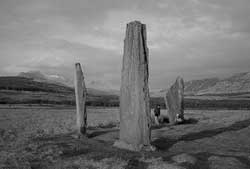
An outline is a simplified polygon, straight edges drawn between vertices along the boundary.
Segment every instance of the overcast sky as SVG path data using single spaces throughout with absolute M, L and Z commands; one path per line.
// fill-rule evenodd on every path
M 81 62 L 87 84 L 99 84 L 106 88 L 119 88 L 123 47 L 123 41 L 125 34 L 126 23 L 134 20 L 138 20 L 147 25 L 148 43 L 149 50 L 150 88 L 155 89 L 166 88 L 180 75 L 186 80 L 210 77 L 221 77 L 241 72 L 250 71 L 250 0 L 125 0 L 0 0 L 0 75 L 14 75 L 24 71 L 38 70 L 47 75 L 63 76 L 67 79 L 73 79 L 74 62 Z

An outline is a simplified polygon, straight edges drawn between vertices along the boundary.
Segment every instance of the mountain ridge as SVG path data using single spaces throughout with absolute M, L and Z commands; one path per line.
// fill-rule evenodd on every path
M 192 87 L 192 85 L 185 84 L 185 90 L 186 94 L 190 93 L 194 95 L 210 95 L 215 94 L 213 95 L 224 94 L 242 93 L 246 93 L 250 92 L 250 72 L 244 72 L 242 73 L 238 73 L 226 78 L 221 79 L 217 78 L 210 79 L 208 84 L 207 82 L 205 85 L 207 86 L 202 88 L 201 89 L 194 92 L 190 92 L 189 87 L 193 88 Z M 204 85 L 204 80 L 203 83 Z
M 250 93 L 250 72 L 242 72 L 244 73 L 239 73 L 233 74 L 233 75 L 226 78 L 218 78 L 218 77 L 199 79 L 195 80 L 185 81 L 184 86 L 185 86 L 184 90 L 184 94 L 187 96 L 192 96 L 213 95 L 226 95 L 239 94 Z M 152 92 L 151 95 L 157 97 L 163 97 L 165 93 L 168 89 L 161 89 L 157 91 L 159 92 Z
M 17 77 L 22 77 L 30 79 L 37 82 L 42 82 L 46 83 L 55 84 L 62 86 L 69 87 L 73 89 L 74 89 L 74 86 L 70 85 L 72 83 L 67 82 L 63 76 L 55 75 L 46 75 L 42 73 L 39 71 L 29 71 L 27 72 L 22 72 L 17 75 Z M 87 87 L 87 91 L 92 95 L 98 96 L 99 95 L 119 95 L 119 91 L 118 90 L 110 89 L 106 89 L 106 91 L 103 87 L 101 88 L 96 85 L 97 81 L 91 81 L 89 85 L 94 87 Z M 102 83 L 101 85 L 103 85 Z M 94 83 L 96 84 L 93 84 Z
M 191 96 L 214 95 L 225 95 L 244 93 L 250 93 L 250 72 L 244 72 L 242 73 L 237 73 L 225 78 L 220 78 L 216 77 L 212 78 L 208 78 L 186 81 L 185 84 L 185 95 L 187 96 Z M 30 79 L 31 79 L 36 82 L 43 82 L 47 83 L 54 84 L 71 88 L 73 91 L 73 87 L 67 85 L 59 82 L 59 81 L 48 79 L 47 76 L 38 71 L 32 71 L 30 72 L 21 72 L 18 77 L 24 77 Z M 119 94 L 119 90 L 110 90 L 91 88 L 87 88 L 89 93 L 93 95 L 114 95 L 118 96 Z M 163 89 L 159 90 L 152 90 L 149 94 L 153 97 L 163 97 L 167 89 Z

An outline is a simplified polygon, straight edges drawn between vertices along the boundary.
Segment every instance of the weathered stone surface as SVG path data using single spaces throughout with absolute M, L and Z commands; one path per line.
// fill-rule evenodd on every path
M 137 151 L 143 148 L 143 146 L 150 146 L 150 137 L 151 133 L 150 126 L 150 111 L 149 100 L 148 77 L 148 50 L 146 42 L 146 25 L 142 24 L 137 21 L 127 24 L 126 35 L 124 42 L 124 50 L 122 72 L 120 95 L 120 140 L 114 144 L 116 146 L 122 148 L 130 147 L 128 149 Z
M 172 157 L 172 160 L 178 163 L 186 163 L 195 164 L 197 160 L 196 158 L 188 154 L 184 153 L 182 154 L 180 154 Z
M 85 103 L 86 103 L 87 92 L 84 80 L 84 78 L 80 63 L 76 63 L 75 66 L 75 87 L 76 105 L 76 109 L 77 109 L 76 113 L 77 119 L 76 117 L 77 127 L 78 133 L 79 135 L 86 134 L 87 119 L 87 115 Z
M 176 123 L 178 119 L 177 120 L 177 115 L 179 115 L 179 118 L 182 120 L 184 120 L 184 82 L 182 78 L 178 77 L 176 80 L 176 81 L 167 92 L 165 98 L 166 107 L 168 108 L 168 112 L 170 124 L 174 124 Z
M 210 169 L 246 169 L 249 167 L 247 166 L 235 158 L 231 157 L 222 157 L 216 156 L 212 156 L 208 158 L 209 165 Z

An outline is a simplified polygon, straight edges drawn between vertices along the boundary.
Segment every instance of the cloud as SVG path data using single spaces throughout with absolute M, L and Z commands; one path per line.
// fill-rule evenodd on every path
M 249 0 L 188 0 L 130 0 L 126 1 L 116 0 L 107 0 L 103 1 L 95 0 L 57 0 L 53 1 L 47 0 L 14 0 L 10 1 L 0 1 L 0 75 L 12 75 L 21 71 L 38 70 L 51 75 L 56 74 L 72 81 L 75 62 L 81 62 L 87 82 L 96 81 L 109 87 L 119 88 L 124 35 L 127 23 L 134 20 L 139 20 L 147 25 L 147 36 L 149 51 L 150 84 L 151 88 L 165 88 L 179 75 L 183 76 L 186 80 L 206 77 L 226 75 L 249 70 L 250 56 L 249 58 L 250 48 L 250 4 Z
M 86 45 L 90 47 L 106 50 L 110 50 L 115 52 L 117 53 L 121 53 L 120 42 L 113 38 L 108 36 L 97 35 L 93 34 L 75 33 L 72 35 L 68 34 L 70 35 L 56 36 L 58 35 L 54 36 L 56 39 L 65 40 L 66 40 L 73 43 L 77 43 L 82 45 Z

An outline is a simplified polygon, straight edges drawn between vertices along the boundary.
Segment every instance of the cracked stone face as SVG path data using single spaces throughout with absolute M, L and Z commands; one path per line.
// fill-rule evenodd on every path
M 134 21 L 127 24 L 126 35 L 124 42 L 124 51 L 123 60 L 122 75 L 120 95 L 120 142 L 122 142 L 122 149 L 126 143 L 130 147 L 134 147 L 134 149 L 138 149 L 142 146 L 150 146 L 150 111 L 149 100 L 148 77 L 148 50 L 146 42 L 146 25 L 142 24 L 138 21 Z

